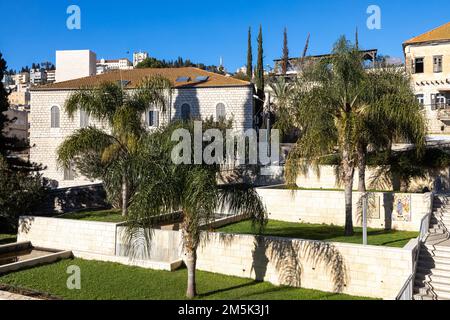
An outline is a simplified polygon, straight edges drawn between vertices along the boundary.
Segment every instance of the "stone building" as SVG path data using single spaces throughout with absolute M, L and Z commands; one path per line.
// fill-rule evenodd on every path
M 125 90 L 133 90 L 144 77 L 159 74 L 169 79 L 173 85 L 173 89 L 169 99 L 169 106 L 164 114 L 150 105 L 148 112 L 143 116 L 143 120 L 149 129 L 157 127 L 170 120 L 186 118 L 208 118 L 212 116 L 216 119 L 222 117 L 233 119 L 233 127 L 237 130 L 245 130 L 253 127 L 253 87 L 251 83 L 209 72 L 200 69 L 188 67 L 189 68 L 155 69 L 138 69 L 113 72 L 32 88 L 31 95 L 30 130 L 30 144 L 36 146 L 31 149 L 30 159 L 34 162 L 43 164 L 47 168 L 43 174 L 48 178 L 54 180 L 59 187 L 66 187 L 93 183 L 82 176 L 78 176 L 72 171 L 59 168 L 56 161 L 56 150 L 63 140 L 80 128 L 89 125 L 108 129 L 106 125 L 94 119 L 89 119 L 81 111 L 71 120 L 64 111 L 64 105 L 66 100 L 73 92 L 81 87 L 94 86 L 106 81 L 118 82 L 122 81 Z
M 429 133 L 434 134 L 450 133 L 450 23 L 446 24 L 409 40 L 403 43 L 403 47 L 405 58 L 406 70 L 411 76 L 416 96 L 422 105 L 428 122 L 428 127 Z

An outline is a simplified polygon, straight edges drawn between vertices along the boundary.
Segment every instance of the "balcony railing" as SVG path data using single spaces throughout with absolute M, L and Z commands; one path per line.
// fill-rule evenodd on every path
M 447 103 L 437 103 L 435 106 L 435 108 L 438 112 L 438 119 L 441 120 L 450 120 L 450 101 L 447 101 Z

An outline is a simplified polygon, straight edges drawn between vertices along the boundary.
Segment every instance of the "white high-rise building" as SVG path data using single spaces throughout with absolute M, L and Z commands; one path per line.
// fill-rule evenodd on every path
M 66 50 L 62 51 L 56 51 L 56 73 L 55 78 L 56 82 L 60 82 L 75 79 L 96 75 L 96 54 L 89 50 Z
M 133 55 L 133 67 L 134 67 L 138 66 L 136 65 L 143 61 L 149 57 L 149 54 L 146 52 L 135 52 Z

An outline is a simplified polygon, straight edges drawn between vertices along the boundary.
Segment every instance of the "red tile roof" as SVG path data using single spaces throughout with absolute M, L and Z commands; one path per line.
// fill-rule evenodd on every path
M 160 75 L 168 78 L 171 82 L 174 88 L 193 88 L 216 87 L 225 87 L 248 86 L 252 83 L 221 75 L 192 67 L 185 67 L 183 68 L 163 68 L 159 69 L 155 68 L 137 69 L 108 72 L 104 74 L 55 83 L 36 87 L 31 90 L 36 91 L 59 90 L 75 90 L 81 87 L 94 87 L 103 82 L 116 82 L 122 80 L 130 82 L 124 87 L 128 89 L 136 88 L 145 76 Z M 191 79 L 186 82 L 177 82 L 176 80 L 181 77 L 188 77 Z M 206 81 L 195 81 L 198 76 L 208 77 Z

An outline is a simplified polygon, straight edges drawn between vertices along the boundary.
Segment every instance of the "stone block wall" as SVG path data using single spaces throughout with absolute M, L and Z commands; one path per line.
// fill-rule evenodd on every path
M 343 191 L 297 190 L 290 190 L 279 187 L 265 187 L 256 189 L 268 211 L 268 219 L 291 222 L 322 224 L 331 224 L 341 226 L 345 225 L 345 197 Z M 369 206 L 371 206 L 368 221 L 368 226 L 375 228 L 384 228 L 411 231 L 418 231 L 423 217 L 431 211 L 432 201 L 432 194 L 409 194 L 411 197 L 411 221 L 392 221 L 394 193 L 373 193 Z M 362 217 L 361 208 L 358 204 L 362 194 L 354 191 L 353 196 L 353 221 L 355 226 L 362 226 Z
M 18 236 L 17 242 L 30 241 L 34 246 L 55 249 L 87 252 L 104 255 L 115 255 L 116 243 L 116 224 L 99 222 L 73 220 L 56 218 L 36 217 L 21 217 L 19 221 Z
M 394 299 L 412 272 L 412 250 L 405 249 L 356 245 L 270 237 L 258 237 L 247 235 L 231 235 L 217 233 L 209 235 L 209 239 L 206 244 L 199 249 L 198 256 L 197 269 L 201 270 L 270 282 L 277 285 L 285 285 L 320 290 L 328 292 L 340 292 L 352 295 L 388 299 Z
M 43 164 L 46 168 L 44 176 L 57 182 L 59 187 L 69 187 L 96 183 L 100 181 L 93 181 L 79 175 L 73 180 L 64 180 L 64 170 L 58 166 L 56 153 L 59 146 L 66 138 L 80 128 L 80 112 L 77 112 L 72 119 L 65 113 L 64 108 L 65 101 L 73 91 L 67 90 L 56 90 L 52 91 L 31 91 L 30 132 L 30 143 L 35 146 L 30 150 L 31 161 Z M 226 110 L 226 115 L 228 119 L 234 118 L 233 128 L 237 130 L 245 130 L 253 127 L 253 88 L 249 85 L 239 87 L 219 87 L 197 88 L 186 88 L 173 90 L 170 106 L 165 114 L 161 116 L 161 123 L 167 123 L 167 119 L 179 119 L 181 115 L 181 106 L 185 103 L 190 104 L 192 117 L 208 118 L 212 116 L 216 119 L 216 107 L 218 103 L 224 103 Z M 60 128 L 51 128 L 51 106 L 57 106 L 60 110 Z M 108 131 L 108 125 L 104 122 L 90 119 L 89 124 Z
M 319 174 L 311 169 L 304 175 L 299 175 L 296 181 L 297 186 L 301 188 L 320 189 L 333 189 L 338 188 L 343 189 L 343 185 L 337 181 L 335 167 L 323 165 L 324 166 L 320 166 Z M 426 174 L 424 178 L 416 178 L 411 181 L 407 189 L 410 192 L 422 192 L 424 188 L 428 188 L 428 190 L 440 192 L 450 190 L 450 169 L 448 168 L 437 171 L 431 171 Z M 366 172 L 366 185 L 369 189 L 384 190 L 389 191 L 393 190 L 393 185 L 391 181 L 379 174 L 377 168 L 367 167 Z M 353 190 L 358 190 L 358 169 L 355 170 L 353 185 Z M 396 185 L 400 185 L 400 181 L 396 181 Z
M 356 244 L 333 243 L 296 239 L 204 232 L 202 236 L 203 240 L 198 250 L 197 269 L 222 274 L 267 281 L 277 285 L 286 285 L 332 292 L 340 292 L 353 295 L 389 299 L 394 299 L 411 273 L 414 247 L 392 248 L 377 246 L 364 246 Z M 145 244 L 146 239 L 138 234 L 132 244 L 137 254 L 130 256 L 126 249 L 127 243 L 122 236 L 125 228 L 118 224 L 39 217 L 21 217 L 19 228 L 18 241 L 31 241 L 32 245 L 56 249 L 71 250 L 76 257 L 93 260 L 107 261 L 156 269 L 173 270 L 178 267 L 183 256 L 181 248 L 181 232 L 167 230 L 151 230 L 152 235 L 150 244 Z M 145 256 L 144 252 L 151 252 Z

